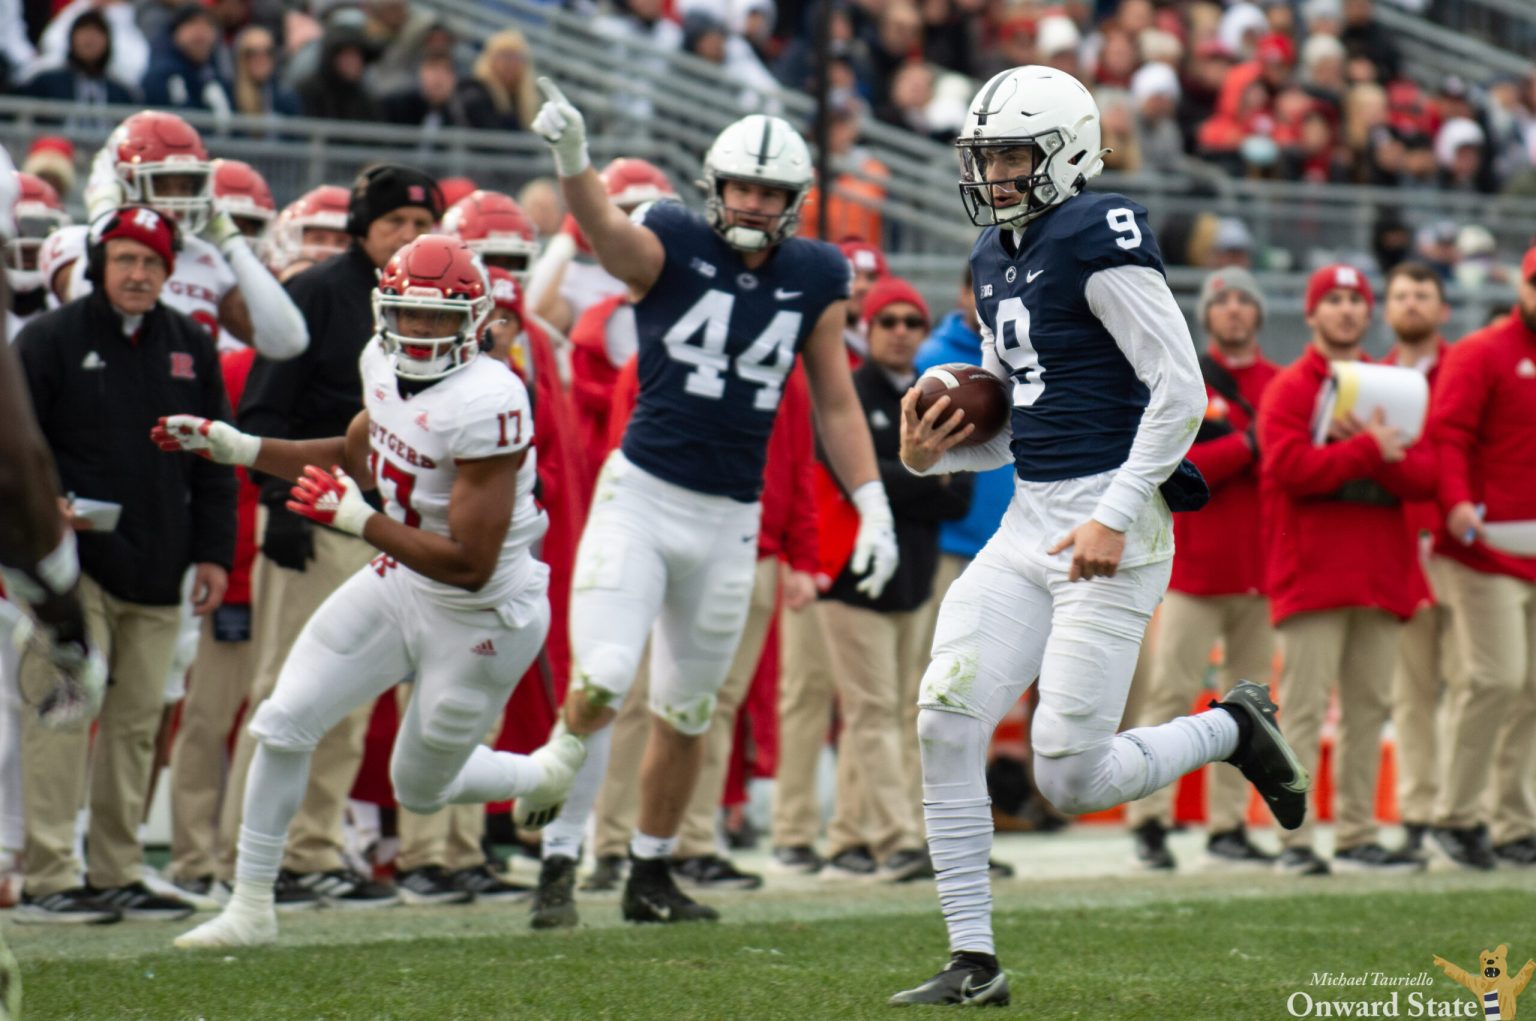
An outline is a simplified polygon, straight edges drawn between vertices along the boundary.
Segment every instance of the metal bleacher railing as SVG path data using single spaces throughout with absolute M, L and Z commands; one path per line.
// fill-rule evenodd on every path
M 1487 77 L 1501 74 L 1526 75 L 1533 69 L 1528 49 L 1517 49 L 1522 38 L 1528 43 L 1532 41 L 1536 6 L 1525 0 L 1509 3 L 1498 0 L 1481 0 L 1478 4 L 1455 0 L 1444 5 L 1446 11 L 1476 19 L 1475 23 L 1489 28 L 1500 23 L 1502 35 L 1481 35 L 1462 27 L 1444 24 L 1380 3 L 1373 6 L 1373 20 L 1391 32 L 1407 63 L 1409 73 L 1427 85 L 1436 85 L 1443 76 L 1453 74 L 1478 82 Z M 1508 15 L 1523 7 L 1523 21 L 1496 22 L 1492 15 L 1499 12 Z
M 1430 0 L 1418 15 L 1396 10 L 1388 11 L 1382 22 L 1397 31 L 1408 18 L 1418 18 L 1427 24 L 1459 37 L 1479 41 L 1512 55 L 1536 53 L 1536 6 L 1528 0 Z M 1467 74 L 1469 66 L 1479 72 L 1485 69 L 1482 65 L 1473 64 L 1462 67 L 1457 73 Z

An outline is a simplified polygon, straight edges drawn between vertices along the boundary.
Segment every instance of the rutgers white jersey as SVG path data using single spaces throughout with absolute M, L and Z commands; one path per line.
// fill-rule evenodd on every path
M 220 328 L 219 308 L 226 295 L 238 285 L 233 271 L 217 248 L 199 237 L 183 234 L 181 251 L 177 255 L 174 272 L 166 282 L 161 295 L 162 303 L 187 315 L 201 324 L 215 340 L 220 351 L 243 349 L 246 345 Z M 70 269 L 69 295 L 73 300 L 88 294 L 94 289 L 85 276 L 86 262 L 84 248 Z
M 591 306 L 615 294 L 627 293 L 627 286 L 595 262 L 579 258 L 571 261 L 567 266 L 560 282 L 559 293 L 571 306 L 573 313 L 573 323 Z
M 376 337 L 366 345 L 359 361 L 366 408 L 370 419 L 370 462 L 375 482 L 386 502 L 385 513 L 406 525 L 449 537 L 448 508 L 459 462 L 508 455 L 526 450 L 526 460 L 518 472 L 512 517 L 494 576 L 480 591 L 474 593 L 427 578 L 398 565 L 411 579 L 445 604 L 469 609 L 501 607 L 529 583 L 542 583 L 548 571 L 532 557 L 530 546 L 544 535 L 548 519 L 533 499 L 537 472 L 531 405 L 524 385 L 506 365 L 487 357 L 476 357 L 469 365 L 408 398 L 401 396 L 392 364 Z

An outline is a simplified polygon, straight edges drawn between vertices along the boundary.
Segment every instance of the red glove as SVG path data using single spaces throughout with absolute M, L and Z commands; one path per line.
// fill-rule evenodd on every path
M 355 535 L 361 536 L 368 520 L 375 512 L 364 499 L 358 484 L 337 465 L 330 471 L 311 465 L 306 467 L 304 474 L 291 490 L 291 499 L 285 504 L 292 513 Z

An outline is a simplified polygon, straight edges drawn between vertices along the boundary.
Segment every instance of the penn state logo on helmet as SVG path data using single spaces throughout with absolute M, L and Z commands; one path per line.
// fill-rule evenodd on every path
M 1001 225 L 1021 226 L 1082 191 L 1088 180 L 1103 172 L 1103 158 L 1110 150 L 1101 148 L 1100 114 L 1091 93 L 1072 76 L 1050 67 L 1027 65 L 998 73 L 982 87 L 970 105 L 957 146 L 961 160 L 960 194 L 972 223 L 978 226 Z
M 374 294 L 375 319 L 380 341 L 400 378 L 416 381 L 437 381 L 466 367 L 478 353 L 480 336 L 492 307 L 488 275 L 478 256 L 462 240 L 440 235 L 424 235 L 402 247 L 384 267 Z
M 798 226 L 801 209 L 811 186 L 813 167 L 809 148 L 799 134 L 784 118 L 755 114 L 732 123 L 719 134 L 704 158 L 702 179 L 698 183 L 706 194 L 706 221 L 727 243 L 741 251 L 761 251 L 790 237 Z M 763 216 L 727 206 L 723 192 L 729 180 L 782 190 L 787 194 L 784 209 L 775 216 Z

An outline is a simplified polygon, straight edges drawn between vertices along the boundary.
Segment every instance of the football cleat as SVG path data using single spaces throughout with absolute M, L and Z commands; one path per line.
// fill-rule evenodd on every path
M 177 937 L 173 945 L 179 949 L 193 950 L 266 945 L 275 942 L 277 935 L 277 922 L 275 909 L 262 910 L 231 903 L 216 917 Z
M 574 927 L 579 920 L 574 901 L 574 888 L 578 863 L 570 857 L 554 855 L 543 860 L 531 910 L 531 928 L 544 929 Z
M 1011 1000 L 1006 974 L 994 964 L 990 966 L 967 956 L 955 954 L 943 970 L 926 982 L 914 988 L 896 994 L 887 1001 L 892 1006 L 922 1005 L 1007 1006 Z
M 1240 682 L 1219 701 L 1210 704 L 1232 713 L 1237 718 L 1241 735 L 1237 749 L 1227 761 L 1236 766 L 1263 797 L 1277 821 L 1286 829 L 1296 830 L 1305 819 L 1307 793 L 1311 785 L 1310 775 L 1283 737 L 1276 723 L 1278 709 L 1264 686 L 1248 681 Z
M 625 886 L 622 902 L 622 912 L 625 920 L 640 923 L 674 923 L 719 920 L 718 912 L 691 899 L 678 888 L 672 875 L 670 862 L 665 859 L 637 859 L 632 857 L 630 874 Z
M 545 778 L 534 790 L 517 798 L 513 815 L 514 824 L 520 829 L 539 829 L 551 822 L 557 817 L 577 772 L 585 760 L 587 751 L 585 742 L 565 730 L 564 725 L 559 723 L 549 741 L 529 756 L 543 768 Z

